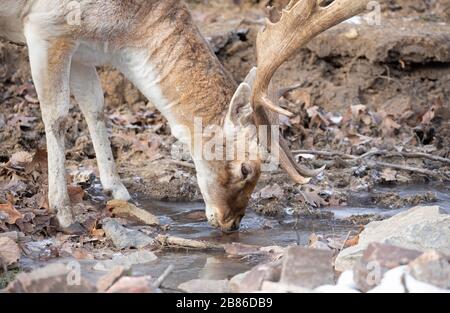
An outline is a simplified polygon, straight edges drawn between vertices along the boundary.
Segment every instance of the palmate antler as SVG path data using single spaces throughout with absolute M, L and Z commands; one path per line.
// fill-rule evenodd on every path
M 293 114 L 277 105 L 269 95 L 269 88 L 271 80 L 278 68 L 303 46 L 316 36 L 343 21 L 363 12 L 367 7 L 369 0 L 292 0 L 283 11 L 280 19 L 277 23 L 267 19 L 265 28 L 257 36 L 257 73 L 253 88 L 252 104 L 254 109 L 256 122 L 260 125 L 273 124 L 273 115 L 270 111 L 291 117 Z M 320 173 L 324 169 L 310 170 L 300 167 L 295 161 L 284 139 L 280 138 L 278 146 L 280 161 L 281 165 L 295 182 L 302 184 L 308 183 L 310 179 Z

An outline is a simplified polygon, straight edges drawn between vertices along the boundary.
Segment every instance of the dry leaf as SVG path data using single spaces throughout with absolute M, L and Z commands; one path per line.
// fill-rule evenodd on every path
M 358 235 L 346 241 L 345 245 L 345 249 L 346 248 L 358 245 L 360 237 L 359 235 Z
M 68 186 L 68 190 L 70 201 L 74 204 L 83 202 L 83 200 L 85 196 L 85 191 L 79 186 Z
M 327 204 L 324 199 L 319 196 L 315 191 L 309 192 L 311 191 L 300 191 L 300 192 L 303 197 L 305 202 L 310 205 L 315 207 L 319 207 L 323 206 Z
M 310 123 L 309 128 L 313 128 L 315 126 L 319 128 L 319 127 L 324 126 L 328 127 L 331 123 L 324 117 L 320 111 L 320 109 L 318 106 L 314 106 L 307 109 L 308 116 L 309 116 L 311 120 Z
M 433 119 L 434 119 L 435 115 L 435 108 L 433 107 L 423 115 L 422 120 L 422 124 L 430 124 Z
M 261 198 L 266 199 L 270 199 L 274 198 L 281 199 L 284 197 L 284 192 L 282 188 L 277 184 L 273 184 L 265 187 L 262 189 L 261 189 L 259 193 Z
M 351 106 L 351 111 L 353 119 L 357 119 L 358 118 L 363 114 L 365 114 L 367 111 L 367 107 L 365 105 L 359 104 L 361 105 L 355 105 Z
M 401 127 L 401 125 L 396 122 L 395 121 L 392 115 L 388 115 L 383 118 L 382 127 L 382 131 L 383 135 L 387 137 L 392 135 L 396 131 L 400 129 Z
M 103 229 L 98 229 L 96 228 L 92 230 L 91 233 L 92 236 L 98 238 L 103 238 L 105 235 L 105 233 Z
M 397 177 L 397 171 L 394 170 L 389 168 L 385 168 L 387 169 L 384 169 L 381 176 L 384 181 L 389 182 L 395 181 L 397 180 L 396 175 Z
M 93 260 L 95 259 L 93 255 L 85 249 L 83 248 L 75 248 L 71 253 L 74 258 L 78 260 Z
M 149 225 L 159 225 L 159 219 L 148 211 L 141 209 L 130 203 L 126 201 L 120 200 L 112 200 L 107 203 L 107 209 L 113 214 L 120 217 L 124 217 L 131 216 L 136 218 L 142 222 Z
M 7 266 L 8 266 L 15 263 L 20 259 L 21 253 L 20 249 L 16 242 L 15 242 L 11 239 L 7 237 L 0 237 L 0 264 L 2 263 Z
M 24 98 L 30 103 L 34 104 L 38 104 L 39 102 L 39 100 L 38 99 L 27 94 Z
M 312 104 L 311 95 L 308 91 L 300 89 L 297 89 L 290 91 L 286 98 L 291 101 L 297 104 L 302 103 L 306 104 L 304 105 L 305 109 L 306 109 L 310 108 Z
M 48 163 L 47 155 L 47 151 L 43 149 L 37 149 L 35 153 L 31 162 L 27 164 L 26 168 L 25 169 L 26 173 L 30 173 L 35 170 L 47 171 Z
M 13 205 L 9 202 L 5 204 L 0 204 L 0 213 L 2 213 L 6 215 L 7 216 L 6 223 L 11 224 L 11 225 L 16 223 L 18 219 L 22 219 L 24 217 L 23 216 L 20 212 L 15 209 Z
M 14 166 L 23 166 L 23 165 L 31 162 L 33 158 L 33 157 L 29 152 L 21 151 L 19 152 L 17 152 L 12 155 L 9 161 L 10 164 Z

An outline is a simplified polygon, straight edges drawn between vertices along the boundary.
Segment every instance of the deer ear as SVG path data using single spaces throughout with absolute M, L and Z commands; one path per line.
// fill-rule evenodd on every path
M 251 104 L 251 100 L 252 92 L 251 87 L 244 81 L 238 88 L 235 93 L 231 101 L 227 115 L 225 123 L 225 128 L 232 127 L 245 127 L 253 123 L 252 119 L 253 111 Z
M 256 79 L 257 69 L 256 67 L 253 67 L 248 74 L 244 81 L 246 83 L 249 85 L 251 89 L 253 89 L 254 83 Z

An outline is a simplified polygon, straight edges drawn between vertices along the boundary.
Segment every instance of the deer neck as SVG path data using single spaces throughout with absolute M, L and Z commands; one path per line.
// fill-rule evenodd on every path
M 168 120 L 174 136 L 184 143 L 192 146 L 193 136 L 187 136 L 194 133 L 194 120 L 201 121 L 203 127 L 210 125 L 223 126 L 228 107 L 236 87 L 236 83 L 225 70 L 193 22 L 189 13 L 185 7 L 179 7 L 171 18 L 156 19 L 156 23 L 144 23 L 146 35 L 146 40 L 137 42 L 135 47 L 127 47 L 122 50 L 118 66 L 128 77 Z

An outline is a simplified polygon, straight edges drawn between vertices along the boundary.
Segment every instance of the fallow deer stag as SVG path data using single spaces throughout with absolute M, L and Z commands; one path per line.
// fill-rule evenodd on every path
M 202 120 L 203 125 L 219 125 L 232 140 L 237 132 L 246 132 L 249 126 L 269 125 L 274 122 L 274 113 L 291 114 L 278 106 L 268 93 L 271 78 L 280 65 L 311 39 L 327 29 L 365 10 L 368 0 L 292 0 L 278 21 L 269 21 L 257 38 L 258 68 L 253 70 L 239 87 L 226 72 L 194 24 L 186 5 L 179 0 L 0 0 L 0 37 L 10 41 L 28 45 L 32 75 L 40 103 L 47 139 L 49 179 L 49 202 L 51 209 L 57 212 L 57 219 L 62 229 L 74 223 L 65 179 L 65 145 L 64 136 L 71 94 L 75 97 L 86 119 L 96 153 L 101 182 L 105 190 L 110 190 L 115 199 L 129 200 L 130 196 L 117 174 L 103 115 L 104 104 L 103 93 L 95 67 L 107 63 L 111 64 L 131 80 L 168 120 L 174 136 L 193 149 L 194 117 Z M 238 229 L 251 195 L 260 176 L 261 160 L 240 159 L 228 160 L 210 160 L 194 157 L 198 181 L 206 206 L 206 214 L 210 223 L 226 232 Z M 304 169 L 295 162 L 283 140 L 274 145 L 279 153 L 281 165 L 296 183 L 304 184 L 319 171 Z M 80 23 L 68 23 L 74 4 L 80 7 Z M 254 133 L 250 139 L 254 147 L 258 146 L 258 136 Z

